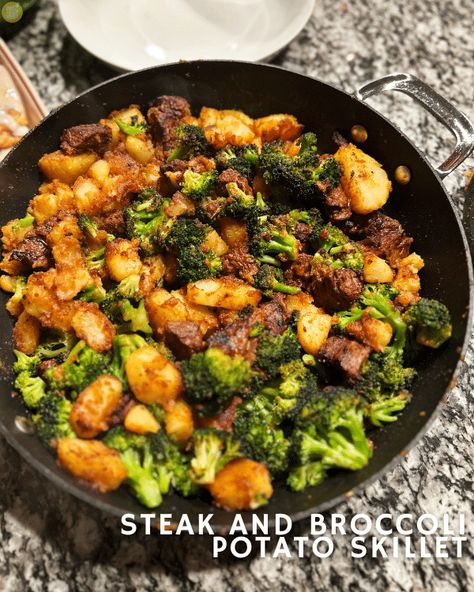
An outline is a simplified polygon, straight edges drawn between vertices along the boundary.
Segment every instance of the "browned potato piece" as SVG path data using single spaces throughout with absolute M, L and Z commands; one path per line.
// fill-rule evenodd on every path
M 397 264 L 398 268 L 396 277 L 392 285 L 401 292 L 397 297 L 396 301 L 404 306 L 415 303 L 419 300 L 419 292 L 421 288 L 420 279 L 418 273 L 424 266 L 424 261 L 417 253 L 411 253 L 410 255 L 400 260 Z
M 30 315 L 24 310 L 19 316 L 15 324 L 13 331 L 13 338 L 15 349 L 16 349 L 28 355 L 32 354 L 38 345 L 40 340 L 40 324 L 38 320 Z
M 255 509 L 268 502 L 273 493 L 273 490 L 269 473 L 264 464 L 248 459 L 237 459 L 226 465 L 217 475 L 213 483 L 208 486 L 209 490 L 213 497 L 215 504 L 227 510 L 246 510 Z
M 313 297 L 309 294 L 302 291 L 298 293 L 293 295 L 286 295 L 284 302 L 286 310 L 290 313 L 296 311 L 301 311 L 303 310 L 313 303 Z
M 127 136 L 125 142 L 125 147 L 129 155 L 135 160 L 141 164 L 145 165 L 151 161 L 154 156 L 154 149 L 152 144 L 150 140 L 143 138 L 135 136 Z
M 255 135 L 253 129 L 253 120 L 242 112 L 234 110 L 218 110 L 211 108 L 203 107 L 200 113 L 199 124 L 203 129 L 207 139 L 217 150 L 229 144 L 240 146 L 252 143 L 255 139 Z
M 73 406 L 70 417 L 70 423 L 77 435 L 82 438 L 92 438 L 96 436 L 101 432 L 107 430 L 109 426 L 109 420 L 111 416 L 118 407 L 122 394 L 122 386 L 120 380 L 113 376 L 104 374 L 100 376 L 80 393 Z
M 151 346 L 145 346 L 136 350 L 128 357 L 125 367 L 128 382 L 133 393 L 138 400 L 146 404 L 158 403 L 167 408 L 173 401 L 179 397 L 183 390 L 182 378 L 180 373 L 173 363 L 168 360 L 154 348 Z
M 332 324 L 332 317 L 319 308 L 313 305 L 310 305 L 299 312 L 297 324 L 297 334 L 299 342 L 306 353 L 314 355 L 319 351 L 329 334 Z
M 99 157 L 93 152 L 74 155 L 67 155 L 60 151 L 57 151 L 52 153 L 46 154 L 39 160 L 39 166 L 43 174 L 50 180 L 57 179 L 65 184 L 72 185 L 79 176 L 85 174 L 89 168 Z
M 34 217 L 38 224 L 42 224 L 48 219 L 56 215 L 60 212 L 75 212 L 75 201 L 72 189 L 67 185 L 57 180 L 55 180 L 50 183 L 45 183 L 40 186 L 39 192 L 30 202 L 28 210 Z
M 353 322 L 348 325 L 346 329 L 349 334 L 353 336 L 359 341 L 368 345 L 377 352 L 381 352 L 385 350 L 386 346 L 390 343 L 393 333 L 391 325 L 375 318 L 371 317 L 369 313 L 365 312 L 361 319 Z
M 223 255 L 228 252 L 228 246 L 225 242 L 213 228 L 207 235 L 206 238 L 201 247 L 201 249 L 204 253 L 208 252 L 212 252 L 219 257 Z
M 138 250 L 138 243 L 120 238 L 118 238 L 107 243 L 105 251 L 105 261 L 110 277 L 114 280 L 119 282 L 133 274 L 140 274 L 142 270 L 142 264 Z
M 381 164 L 352 144 L 340 147 L 335 155 L 342 168 L 341 184 L 345 193 L 350 197 L 352 211 L 359 214 L 367 214 L 379 209 L 387 202 L 391 188 L 391 183 Z
M 186 298 L 192 303 L 200 305 L 204 305 L 232 310 L 240 310 L 248 306 L 255 306 L 261 301 L 261 292 L 242 281 L 229 277 L 224 277 L 215 279 L 205 279 L 192 283 L 187 286 Z
M 159 432 L 160 425 L 155 417 L 145 405 L 140 404 L 138 405 L 134 405 L 127 414 L 124 420 L 124 426 L 128 431 L 142 435 Z
M 228 246 L 233 247 L 244 244 L 248 242 L 247 226 L 245 222 L 230 218 L 222 218 L 219 222 L 221 236 Z
M 304 126 L 300 124 L 296 118 L 292 115 L 286 114 L 274 114 L 255 120 L 254 127 L 255 132 L 261 139 L 264 144 L 278 139 L 291 141 L 294 140 L 301 135 Z
M 121 460 L 118 452 L 107 447 L 101 441 L 91 440 L 84 440 L 73 438 L 63 438 L 59 440 L 57 449 L 59 465 L 68 471 L 75 477 L 88 483 L 100 492 L 105 493 L 117 489 L 127 476 L 127 471 Z
M 104 196 L 99 183 L 96 179 L 82 176 L 80 176 L 74 183 L 73 188 L 75 204 L 76 208 L 79 213 L 89 215 L 95 215 L 100 214 L 104 204 Z M 101 184 L 105 183 L 106 179 L 104 179 Z M 106 161 L 97 161 L 101 163 Z
M 81 302 L 77 303 L 76 310 L 72 319 L 71 325 L 75 332 L 77 337 L 84 340 L 88 346 L 99 352 L 108 351 L 112 346 L 113 339 L 115 336 L 115 328 L 113 324 L 99 309 L 98 305 L 94 303 Z
M 363 274 L 365 282 L 372 283 L 391 283 L 393 280 L 394 274 L 388 263 L 383 259 L 374 254 L 369 252 L 364 254 L 364 261 Z
M 190 406 L 182 399 L 178 399 L 173 406 L 170 406 L 165 415 L 165 425 L 166 433 L 174 440 L 180 442 L 185 442 L 190 438 L 194 430 L 194 424 L 192 410 Z

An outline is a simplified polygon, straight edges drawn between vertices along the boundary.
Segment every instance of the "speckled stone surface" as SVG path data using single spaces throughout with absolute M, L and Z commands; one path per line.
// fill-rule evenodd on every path
M 0 590 L 7 592 L 40 591 L 56 592 L 97 590 L 130 591 L 166 590 L 259 591 L 275 590 L 352 591 L 466 592 L 474 589 L 474 549 L 468 546 L 462 559 L 422 559 L 350 560 L 347 540 L 335 535 L 336 550 L 330 560 L 290 559 L 212 560 L 208 540 L 197 538 L 120 537 L 117 522 L 54 488 L 29 467 L 13 450 L 0 440 Z M 436 0 L 348 1 L 317 0 L 314 16 L 305 29 L 275 62 L 295 70 L 310 74 L 350 91 L 366 81 L 397 70 L 414 73 L 451 99 L 465 113 L 474 119 L 474 12 L 471 0 Z M 474 453 L 473 348 L 468 349 L 465 370 L 435 423 L 416 448 L 392 471 L 336 509 L 348 515 L 366 511 L 375 516 L 383 512 L 421 514 L 428 511 L 435 514 L 464 512 L 472 527 L 474 501 L 472 463 Z M 112 76 L 114 72 L 85 53 L 64 31 L 54 0 L 43 0 L 36 16 L 9 44 L 49 108 L 59 105 L 90 86 Z M 434 161 L 441 161 L 452 145 L 449 136 L 433 119 L 403 96 L 380 98 L 375 105 L 384 111 L 426 151 Z M 472 158 L 445 182 L 461 208 L 464 198 L 465 172 L 474 162 Z M 296 527 L 297 535 L 305 529 Z

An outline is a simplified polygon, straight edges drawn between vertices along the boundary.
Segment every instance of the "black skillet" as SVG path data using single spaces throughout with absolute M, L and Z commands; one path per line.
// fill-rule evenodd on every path
M 353 97 L 318 80 L 268 65 L 213 61 L 174 64 L 123 75 L 90 90 L 52 113 L 15 148 L 0 168 L 0 223 L 21 215 L 41 181 L 36 163 L 43 153 L 57 149 L 59 137 L 63 129 L 79 123 L 96 122 L 112 110 L 134 103 L 145 105 L 157 95 L 172 94 L 186 96 L 196 113 L 202 105 L 220 108 L 238 108 L 255 117 L 281 112 L 293 113 L 308 129 L 317 131 L 321 151 L 334 151 L 333 133 L 337 130 L 348 138 L 353 124 L 363 125 L 368 130 L 368 139 L 362 148 L 382 163 L 392 178 L 395 168 L 400 165 L 408 166 L 412 174 L 411 182 L 404 186 L 394 184 L 394 190 L 385 211 L 396 216 L 415 239 L 415 249 L 427 262 L 422 277 L 424 294 L 445 301 L 453 316 L 453 338 L 438 351 L 427 354 L 418 364 L 419 375 L 413 390 L 413 400 L 396 423 L 372 433 L 376 452 L 366 469 L 356 472 L 334 472 L 323 484 L 298 495 L 277 484 L 272 501 L 257 514 L 283 512 L 298 520 L 313 511 L 326 509 L 363 484 L 378 477 L 424 433 L 452 382 L 469 334 L 472 269 L 466 238 L 452 203 L 440 180 L 465 159 L 474 146 L 474 129 L 464 115 L 416 78 L 402 74 L 391 76 L 365 86 Z M 11 372 L 5 372 L 0 382 L 0 428 L 7 441 L 27 460 L 54 483 L 88 503 L 117 516 L 127 512 L 138 514 L 145 510 L 123 489 L 104 496 L 82 485 L 57 467 L 55 460 L 34 436 L 21 429 L 24 410 L 18 398 L 11 398 Z M 385 90 L 397 90 L 410 95 L 421 103 L 454 133 L 457 143 L 452 156 L 437 169 L 433 168 L 406 137 L 386 119 L 363 102 L 369 96 Z M 213 524 L 225 531 L 234 515 L 215 508 L 205 501 L 169 495 L 159 510 L 178 517 L 185 512 L 195 524 L 199 513 L 214 513 Z M 0 348 L 0 360 L 3 368 L 11 368 L 11 321 L 2 304 L 0 308 L 0 326 L 3 338 Z

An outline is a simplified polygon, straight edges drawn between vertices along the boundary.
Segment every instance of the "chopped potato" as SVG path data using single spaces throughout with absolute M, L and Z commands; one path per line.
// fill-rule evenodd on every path
M 332 325 L 332 317 L 319 308 L 313 305 L 309 305 L 300 311 L 297 323 L 297 334 L 299 342 L 306 353 L 314 355 L 318 352 L 327 338 Z
M 94 178 L 79 176 L 73 186 L 75 205 L 76 208 L 79 213 L 89 215 L 95 215 L 100 213 L 103 205 L 103 194 L 98 181 Z M 99 183 L 104 184 L 106 181 L 107 177 Z
M 67 155 L 60 151 L 57 151 L 52 153 L 46 154 L 39 160 L 39 166 L 45 177 L 51 180 L 56 179 L 71 186 L 79 176 L 86 174 L 90 166 L 99 158 L 96 153 L 90 152 L 74 155 Z
M 108 162 L 104 159 L 100 159 L 91 165 L 87 172 L 87 175 L 97 181 L 100 185 L 104 183 L 110 173 L 110 166 Z
M 391 184 L 386 173 L 380 164 L 374 159 L 352 144 L 340 147 L 334 156 L 341 166 L 342 170 L 341 183 L 345 193 L 350 197 L 352 211 L 359 214 L 367 214 L 380 208 L 387 202 L 391 188 Z
M 105 251 L 105 261 L 109 275 L 114 280 L 119 282 L 131 275 L 140 274 L 142 270 L 142 263 L 139 254 L 137 242 L 121 238 L 117 238 L 107 243 Z
M 424 266 L 424 261 L 418 254 L 413 253 L 397 262 L 398 267 L 396 276 L 393 282 L 393 286 L 401 292 L 397 297 L 397 302 L 403 306 L 407 306 L 416 302 L 419 300 L 419 292 L 421 288 L 421 283 L 418 273 Z
M 29 205 L 28 210 L 34 217 L 38 224 L 43 224 L 45 221 L 61 212 L 74 212 L 76 208 L 74 196 L 72 189 L 67 185 L 57 180 L 55 180 L 50 183 L 42 184 L 39 189 L 39 193 L 31 200 Z
M 200 113 L 199 124 L 203 129 L 207 139 L 216 149 L 222 148 L 229 144 L 233 144 L 239 146 L 250 144 L 254 142 L 255 136 L 253 129 L 253 120 L 242 112 L 233 110 L 218 110 L 211 108 L 203 107 Z
M 165 418 L 165 425 L 166 433 L 174 440 L 178 442 L 185 442 L 190 438 L 194 430 L 194 425 L 192 409 L 183 399 L 179 399 L 166 411 Z
M 309 294 L 305 292 L 301 291 L 296 294 L 286 296 L 284 302 L 286 310 L 290 313 L 296 311 L 300 312 L 309 307 L 313 302 L 313 297 Z
M 128 357 L 125 368 L 128 382 L 133 393 L 138 400 L 146 404 L 158 403 L 167 408 L 168 405 L 180 396 L 183 390 L 183 386 L 181 374 L 174 364 L 168 360 L 154 348 L 151 346 L 145 346 L 136 350 Z
M 231 277 L 224 277 L 215 279 L 205 279 L 192 283 L 188 284 L 186 295 L 187 299 L 194 304 L 210 306 L 232 310 L 240 310 L 248 306 L 255 306 L 261 301 L 261 292 L 246 283 Z
M 61 438 L 58 443 L 57 452 L 59 465 L 68 471 L 75 477 L 88 483 L 100 492 L 105 493 L 117 489 L 127 476 L 127 471 L 121 460 L 118 452 L 109 448 L 99 440 L 83 440 L 76 438 Z
M 254 128 L 255 132 L 261 139 L 264 144 L 275 140 L 281 140 L 290 141 L 294 140 L 301 135 L 304 126 L 298 123 L 298 120 L 293 115 L 285 114 L 275 114 L 257 119 L 254 123 Z
M 393 331 L 391 325 L 378 319 L 371 317 L 369 312 L 365 312 L 360 320 L 351 323 L 346 327 L 347 332 L 361 342 L 368 345 L 377 352 L 383 352 L 392 339 Z
M 228 252 L 228 245 L 224 241 L 213 228 L 212 230 L 208 232 L 206 238 L 201 247 L 201 249 L 204 253 L 211 252 L 220 257 Z
M 215 480 L 208 487 L 216 505 L 228 510 L 248 510 L 255 509 L 268 502 L 273 493 L 270 476 L 267 468 L 264 464 L 245 458 L 241 458 L 228 463 L 216 476 Z
M 144 139 L 140 137 L 134 136 L 127 136 L 125 143 L 125 146 L 128 153 L 132 158 L 141 164 L 144 165 L 148 164 L 154 157 L 154 150 L 150 140 Z
M 80 393 L 74 403 L 70 417 L 70 423 L 77 435 L 81 438 L 93 438 L 109 428 L 109 421 L 111 416 L 116 410 L 120 402 L 122 394 L 122 385 L 119 379 L 110 375 L 105 374 L 100 376 Z
M 364 253 L 364 261 L 363 274 L 365 282 L 372 283 L 390 283 L 393 281 L 394 275 L 393 271 L 388 263 L 383 259 L 370 252 Z
M 248 240 L 247 226 L 245 222 L 231 218 L 224 217 L 219 220 L 220 232 L 222 238 L 229 247 L 235 247 L 243 244 L 247 244 Z
M 13 332 L 13 338 L 15 349 L 30 356 L 34 352 L 40 341 L 40 324 L 37 318 L 30 315 L 24 310 L 19 316 L 15 324 Z
M 77 337 L 84 340 L 88 346 L 97 351 L 102 352 L 110 350 L 112 346 L 113 339 L 115 336 L 115 328 L 113 324 L 100 310 L 96 303 L 88 302 L 77 302 L 76 310 L 72 318 L 71 325 L 75 332 Z
M 142 435 L 155 433 L 159 431 L 160 425 L 155 417 L 145 405 L 139 404 L 132 407 L 125 417 L 124 422 L 124 426 L 128 431 Z

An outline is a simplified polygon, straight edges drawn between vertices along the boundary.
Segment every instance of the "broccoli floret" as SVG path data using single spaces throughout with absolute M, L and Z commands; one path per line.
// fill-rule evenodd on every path
M 297 258 L 299 250 L 299 242 L 294 235 L 289 232 L 279 219 L 265 215 L 256 217 L 249 225 L 249 231 L 250 235 L 249 248 L 252 255 L 260 262 L 275 265 L 279 265 L 281 261 L 291 261 Z
M 130 124 L 118 118 L 114 118 L 115 123 L 117 124 L 121 131 L 127 135 L 133 136 L 140 135 L 146 133 L 148 127 L 146 121 L 139 121 L 137 116 L 135 115 L 130 118 Z
M 125 299 L 120 302 L 123 320 L 129 323 L 131 331 L 144 333 L 146 335 L 151 335 L 153 331 L 149 323 L 148 316 L 145 307 L 145 301 L 141 300 L 136 308 L 129 300 Z
M 20 372 L 16 378 L 14 385 L 21 395 L 26 406 L 33 409 L 37 407 L 42 399 L 46 396 L 46 384 L 44 380 L 38 376 L 32 376 L 28 370 L 25 370 Z
M 347 268 L 357 271 L 363 269 L 364 260 L 362 252 L 358 246 L 352 241 L 339 229 L 331 224 L 328 224 L 322 228 L 319 234 L 316 245 L 319 249 L 313 258 L 316 265 L 320 264 L 327 265 L 334 269 Z
M 209 196 L 213 191 L 217 183 L 218 175 L 215 170 L 198 173 L 189 169 L 184 172 L 180 187 L 183 194 L 194 199 L 199 200 Z
M 175 133 L 177 142 L 176 145 L 166 160 L 169 162 L 176 159 L 185 160 L 201 155 L 206 156 L 212 154 L 212 148 L 206 138 L 202 129 L 196 125 L 186 124 L 181 124 L 176 127 Z
M 40 344 L 35 350 L 31 356 L 14 349 L 16 359 L 13 368 L 17 374 L 23 371 L 27 371 L 32 375 L 36 375 L 39 365 L 43 360 L 62 357 L 69 353 L 75 343 L 75 336 L 71 333 L 61 333 Z
M 201 415 L 212 415 L 224 408 L 232 396 L 242 393 L 252 377 L 252 370 L 249 362 L 241 356 L 229 356 L 218 348 L 210 347 L 204 352 L 195 354 L 180 364 L 185 388 L 185 396 L 189 402 L 196 404 Z
M 315 486 L 324 481 L 327 475 L 325 467 L 321 461 L 314 461 L 301 466 L 299 466 L 291 470 L 288 476 L 287 481 L 288 486 L 294 491 L 302 491 L 309 486 Z
M 125 371 L 125 364 L 130 354 L 134 352 L 135 350 L 145 346 L 147 344 L 145 340 L 142 336 L 135 334 L 119 334 L 113 339 L 112 352 L 112 358 L 108 369 L 108 373 L 112 374 L 121 380 L 124 389 L 128 389 L 128 384 Z
M 127 477 L 126 481 L 140 502 L 148 508 L 153 508 L 158 506 L 162 503 L 163 495 L 167 493 L 169 489 L 171 478 L 170 474 L 164 467 L 157 464 L 155 456 L 152 451 L 152 441 L 150 437 L 129 433 L 121 427 L 116 427 L 109 431 L 104 438 L 104 443 L 108 446 L 117 450 L 127 471 Z
M 292 452 L 299 466 L 304 466 L 314 462 L 320 462 L 323 468 L 337 467 L 353 470 L 358 470 L 365 467 L 372 455 L 372 446 L 365 433 L 364 428 L 363 401 L 353 390 L 337 387 L 328 387 L 324 391 L 314 394 L 301 409 L 296 421 L 296 428 L 292 436 Z
M 272 297 L 273 292 L 279 292 L 287 294 L 296 294 L 301 290 L 297 287 L 288 285 L 283 283 L 283 273 L 281 269 L 271 265 L 263 264 L 257 273 L 254 278 L 254 286 L 263 292 L 265 296 Z
M 257 147 L 254 145 L 249 145 L 240 147 L 229 145 L 217 152 L 216 157 L 216 163 L 219 168 L 223 169 L 232 168 L 251 181 L 255 175 L 256 168 L 259 160 L 259 155 Z
M 86 256 L 86 265 L 89 271 L 94 271 L 100 273 L 104 270 L 105 266 L 105 247 L 98 247 L 100 248 L 90 250 Z
M 168 238 L 167 244 L 170 249 L 175 253 L 177 261 L 177 269 L 176 273 L 178 282 L 184 284 L 206 278 L 213 277 L 219 274 L 222 268 L 222 263 L 219 257 L 212 251 L 205 251 L 202 249 L 208 235 L 212 228 L 203 224 L 197 220 L 190 220 L 181 218 L 175 224 Z
M 280 372 L 280 368 L 290 362 L 301 358 L 302 352 L 297 336 L 291 327 L 289 327 L 280 335 L 265 334 L 260 337 L 257 348 L 255 366 L 265 373 L 266 377 L 270 379 L 278 376 Z
M 15 289 L 12 295 L 9 299 L 6 306 L 8 310 L 13 312 L 19 305 L 23 297 L 26 288 L 27 282 L 27 278 L 23 276 L 17 276 L 15 282 Z
M 425 298 L 421 298 L 417 303 L 410 306 L 404 314 L 403 319 L 408 325 L 410 329 L 414 334 L 417 343 L 432 348 L 438 348 L 447 340 L 452 336 L 452 325 L 449 311 L 445 305 L 437 300 Z
M 258 192 L 256 197 L 252 194 L 248 195 L 238 187 L 237 183 L 233 182 L 226 185 L 226 189 L 229 196 L 223 209 L 223 214 L 230 217 L 247 219 L 255 217 L 263 213 L 268 207 L 264 200 L 262 195 Z
M 410 401 L 410 396 L 407 391 L 403 391 L 398 394 L 399 395 L 383 397 L 367 405 L 364 412 L 366 416 L 374 426 L 379 427 L 386 423 L 390 423 L 395 421 L 399 418 L 396 414 L 402 411 Z
M 117 294 L 125 299 L 138 300 L 140 299 L 142 295 L 140 289 L 140 274 L 133 274 L 123 279 L 118 285 L 117 288 Z
M 319 187 L 324 189 L 326 191 L 333 189 L 339 185 L 342 172 L 338 161 L 333 157 L 329 157 L 320 163 L 318 167 L 312 171 L 311 176 L 312 181 L 317 182 Z
M 72 403 L 64 397 L 54 394 L 48 394 L 42 398 L 32 419 L 37 434 L 41 441 L 47 446 L 52 446 L 55 440 L 62 438 L 72 438 L 77 436 L 69 423 L 69 419 L 72 408 Z
M 191 476 L 194 482 L 201 485 L 207 485 L 212 483 L 215 479 L 216 474 L 229 462 L 240 456 L 239 443 L 227 432 L 211 428 L 199 429 L 194 432 L 192 437 L 193 451 L 193 457 L 191 461 Z
M 147 188 L 140 193 L 137 198 L 125 210 L 124 214 L 126 226 L 126 234 L 129 239 L 138 239 L 140 243 L 140 247 L 145 254 L 150 255 L 156 253 L 159 248 L 163 247 L 164 242 L 170 231 L 173 225 L 174 220 L 166 215 L 165 210 L 170 201 L 162 197 L 152 188 Z
M 106 291 L 103 286 L 92 283 L 87 286 L 83 291 L 78 294 L 78 299 L 82 300 L 86 302 L 94 302 L 99 304 L 105 300 L 106 296 Z
M 17 234 L 20 230 L 23 231 L 31 226 L 33 226 L 35 221 L 34 216 L 30 215 L 31 214 L 27 214 L 22 218 L 18 219 L 12 223 L 11 229 L 13 233 Z
M 109 355 L 100 353 L 87 346 L 84 341 L 79 341 L 72 349 L 65 361 L 61 364 L 47 369 L 45 373 L 45 378 L 49 388 L 52 392 L 59 393 L 66 391 L 74 398 L 100 375 L 106 373 L 108 369 Z

